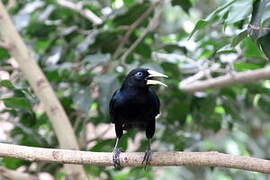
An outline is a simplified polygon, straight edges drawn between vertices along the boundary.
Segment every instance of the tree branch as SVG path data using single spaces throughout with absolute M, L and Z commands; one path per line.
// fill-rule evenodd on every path
M 9 0 L 7 6 L 5 7 L 9 10 L 15 6 L 16 4 L 16 0 Z
M 81 3 L 77 3 L 77 4 L 67 0 L 57 0 L 57 2 L 59 5 L 72 10 L 79 13 L 80 14 L 84 17 L 91 21 L 93 24 L 98 25 L 103 23 L 102 19 L 100 18 L 91 11 L 88 9 L 83 9 L 82 5 Z
M 133 31 L 142 23 L 145 19 L 146 18 L 152 13 L 155 8 L 160 2 L 161 1 L 158 1 L 156 2 L 149 7 L 138 19 L 129 27 L 129 29 L 126 33 L 116 50 L 112 57 L 112 59 L 117 59 L 119 55 L 120 55 L 122 51 L 124 46 L 128 40 Z
M 256 82 L 260 80 L 264 80 L 270 78 L 270 67 L 266 67 L 261 69 L 256 70 L 241 72 L 233 72 L 226 75 L 215 78 L 210 79 L 201 81 L 196 81 L 192 83 L 188 84 L 180 84 L 180 89 L 186 92 L 192 93 L 198 91 L 202 91 L 207 89 L 216 88 L 221 88 L 234 85 L 237 84 L 243 84 L 247 83 Z
M 139 37 L 125 52 L 122 56 L 120 60 L 121 60 L 121 64 L 125 64 L 125 61 L 129 54 L 138 46 L 141 41 L 143 41 L 143 40 L 149 32 L 153 31 L 158 26 L 160 22 L 159 22 L 161 14 L 161 10 L 159 9 L 157 9 L 157 11 L 154 16 L 149 23 L 149 24 L 144 30 Z
M 79 149 L 76 138 L 69 120 L 65 112 L 48 81 L 43 73 L 40 68 L 32 57 L 29 51 L 12 23 L 10 18 L 2 2 L 0 0 L 0 34 L 1 38 L 5 44 L 6 48 L 18 63 L 21 70 L 26 78 L 29 82 L 35 93 L 40 100 L 44 105 L 45 110 L 53 127 L 59 142 L 61 148 L 74 149 Z M 67 175 L 71 177 L 78 175 L 75 179 L 86 179 L 86 174 L 85 174 L 82 166 L 76 166 L 66 165 L 65 168 Z
M 7 45 L 4 41 L 0 40 L 0 48 L 5 48 L 6 50 L 7 46 Z
M 240 156 L 236 155 L 231 155 L 222 153 L 214 152 L 154 152 L 152 156 L 151 166 L 195 166 L 218 167 L 232 168 L 270 174 L 270 161 L 262 159 L 257 158 Z M 0 157 L 7 157 L 21 159 L 29 161 L 42 161 L 54 163 L 86 164 L 90 165 L 99 166 L 112 166 L 112 153 L 100 152 L 93 152 L 70 150 L 40 148 L 6 144 L 0 142 Z M 121 165 L 124 167 L 130 166 L 135 167 L 141 167 L 144 154 L 143 152 L 136 152 L 132 153 L 121 153 L 120 157 Z
M 259 27 L 249 24 L 249 28 L 253 29 L 254 30 L 260 30 L 261 31 L 266 30 L 270 30 L 269 26 L 268 28 L 266 27 Z
M 40 179 L 36 176 L 21 172 L 13 170 L 8 169 L 3 167 L 0 167 L 0 179 L 2 179 L 1 177 L 5 178 L 3 179 L 14 180 L 38 180 Z

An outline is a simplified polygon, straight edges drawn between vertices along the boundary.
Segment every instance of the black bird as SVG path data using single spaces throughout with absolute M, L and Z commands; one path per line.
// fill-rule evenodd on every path
M 143 159 L 142 164 L 148 165 L 150 160 L 151 154 L 151 139 L 155 132 L 155 120 L 157 115 L 158 117 L 160 110 L 160 104 L 159 100 L 157 96 L 149 87 L 151 85 L 161 85 L 167 87 L 165 84 L 157 80 L 152 79 L 158 77 L 168 77 L 165 75 L 149 69 L 143 68 L 136 68 L 129 72 L 124 81 L 120 89 L 116 90 L 112 96 L 109 107 L 111 120 L 115 125 L 115 130 L 117 138 L 115 146 L 113 152 L 113 162 L 115 167 L 121 167 L 119 158 L 121 151 L 118 147 L 119 140 L 123 134 L 123 130 L 128 130 L 134 128 L 142 129 L 146 131 L 146 136 L 148 140 L 148 147 L 146 151 Z

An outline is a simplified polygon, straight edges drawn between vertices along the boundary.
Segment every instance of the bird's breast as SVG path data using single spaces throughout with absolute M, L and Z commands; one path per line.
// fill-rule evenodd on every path
M 119 98 L 119 106 L 117 116 L 118 122 L 121 122 L 126 128 L 123 129 L 128 129 L 131 127 L 136 127 L 143 128 L 148 122 L 149 121 L 155 119 L 157 106 L 155 103 L 155 101 L 149 92 L 144 93 L 140 93 L 132 92 L 128 91 L 130 92 L 121 92 Z
M 144 117 L 144 114 L 148 114 L 147 113 L 150 109 L 149 105 L 145 103 L 134 102 L 130 101 L 130 102 L 125 103 L 121 109 L 122 109 L 120 113 L 121 114 L 126 118 L 131 119 L 135 119 L 140 117 Z

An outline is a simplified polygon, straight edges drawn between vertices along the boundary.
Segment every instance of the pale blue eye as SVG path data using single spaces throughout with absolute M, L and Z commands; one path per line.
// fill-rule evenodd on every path
M 143 77 L 143 73 L 141 72 L 137 72 L 135 75 L 136 77 L 140 79 L 141 78 Z

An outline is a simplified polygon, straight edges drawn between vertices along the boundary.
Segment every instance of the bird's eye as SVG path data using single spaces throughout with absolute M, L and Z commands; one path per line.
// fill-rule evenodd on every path
M 143 73 L 141 72 L 137 72 L 135 75 L 136 78 L 141 79 L 143 77 Z

